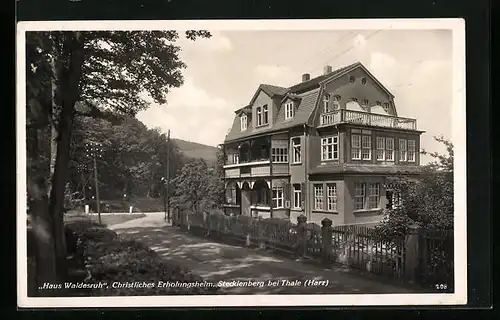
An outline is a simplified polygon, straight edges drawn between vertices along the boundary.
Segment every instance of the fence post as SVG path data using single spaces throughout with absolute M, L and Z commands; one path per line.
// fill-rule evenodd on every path
M 207 232 L 206 231 L 206 236 L 209 236 L 210 234 L 210 213 L 209 211 L 205 211 L 206 215 L 205 225 Z
M 307 248 L 307 217 L 303 214 L 302 214 L 297 217 L 297 227 L 298 251 L 298 255 L 299 259 L 305 257 Z
M 422 254 L 423 239 L 421 235 L 421 228 L 418 226 L 411 226 L 408 233 L 406 237 L 405 246 L 405 276 L 409 281 L 413 282 L 417 280 L 420 275 L 421 269 L 421 264 L 420 262 L 422 258 L 421 254 Z
M 265 228 L 262 227 L 262 217 L 259 216 L 257 219 L 258 236 L 258 241 L 259 249 L 265 249 L 266 244 L 265 243 L 265 236 L 263 235 Z
M 329 218 L 324 218 L 321 223 L 322 223 L 322 253 L 323 261 L 327 266 L 331 261 L 333 247 L 332 240 L 332 220 L 328 219 Z

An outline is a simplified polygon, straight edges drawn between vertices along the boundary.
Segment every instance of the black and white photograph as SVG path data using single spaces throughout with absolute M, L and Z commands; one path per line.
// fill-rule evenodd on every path
M 17 253 L 18 307 L 112 307 L 331 306 L 450 305 L 467 304 L 465 72 L 465 23 L 459 19 L 408 19 L 328 20 L 63 21 L 18 23 L 17 40 Z

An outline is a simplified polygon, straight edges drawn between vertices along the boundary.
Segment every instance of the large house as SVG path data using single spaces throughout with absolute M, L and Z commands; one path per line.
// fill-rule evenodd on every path
M 358 62 L 334 71 L 331 66 L 326 66 L 322 75 L 312 78 L 308 74 L 304 74 L 300 83 L 287 88 L 265 84 L 259 86 L 248 105 L 235 111 L 233 124 L 222 145 L 225 155 L 226 214 L 269 217 L 290 219 L 295 223 L 297 215 L 304 214 L 309 221 L 318 223 L 327 216 L 335 225 L 359 223 L 364 224 L 376 223 L 382 219 L 382 209 L 392 204 L 390 185 L 391 177 L 398 175 L 417 175 L 419 171 L 419 155 L 421 131 L 417 130 L 416 120 L 398 116 L 393 95 L 360 63 Z

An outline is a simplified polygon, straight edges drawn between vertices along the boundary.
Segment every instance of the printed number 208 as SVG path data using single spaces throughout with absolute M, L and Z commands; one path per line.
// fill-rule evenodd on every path
M 436 284 L 435 286 L 437 290 L 446 290 L 447 288 L 447 284 Z

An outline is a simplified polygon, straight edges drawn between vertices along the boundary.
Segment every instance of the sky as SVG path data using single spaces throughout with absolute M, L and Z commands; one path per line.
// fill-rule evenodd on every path
M 212 38 L 193 41 L 182 39 L 178 43 L 182 50 L 179 57 L 188 65 L 183 71 L 185 82 L 183 86 L 171 90 L 164 105 L 153 104 L 149 109 L 140 113 L 137 117 L 150 128 L 159 128 L 165 132 L 170 128 L 172 137 L 214 146 L 222 143 L 234 119 L 234 111 L 248 104 L 260 83 L 272 84 L 287 87 L 300 82 L 301 74 L 308 73 L 313 77 L 321 74 L 325 65 L 331 65 L 334 69 L 359 61 L 395 96 L 395 104 L 400 117 L 417 118 L 417 128 L 426 132 L 421 135 L 421 147 L 429 151 L 445 152 L 443 146 L 433 140 L 433 136 L 442 135 L 451 140 L 452 84 L 452 30 L 367 30 L 243 31 L 210 31 Z M 426 164 L 431 158 L 422 155 L 421 162 Z

